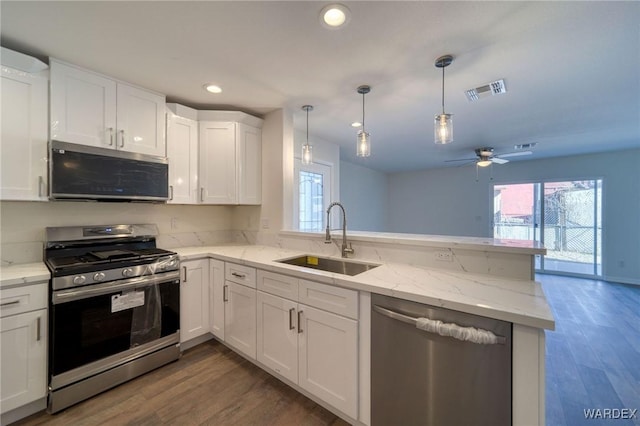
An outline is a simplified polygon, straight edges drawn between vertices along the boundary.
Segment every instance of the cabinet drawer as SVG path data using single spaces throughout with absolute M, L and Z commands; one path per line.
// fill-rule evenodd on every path
M 358 295 L 357 291 L 318 283 L 304 280 L 299 280 L 299 302 L 311 306 L 351 318 L 358 319 Z
M 254 288 L 256 288 L 256 269 L 251 267 L 230 263 L 226 262 L 225 265 L 225 279 L 233 282 Z
M 275 273 L 258 270 L 257 275 L 257 288 L 265 292 L 292 300 L 297 302 L 298 298 L 298 279 L 293 277 L 288 276 Z
M 29 285 L 0 290 L 0 317 L 5 317 L 11 315 L 47 308 L 48 283 Z

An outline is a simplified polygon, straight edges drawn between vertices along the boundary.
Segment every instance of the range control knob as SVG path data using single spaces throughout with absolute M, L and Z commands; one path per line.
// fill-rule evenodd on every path
M 101 281 L 105 279 L 105 274 L 102 272 L 97 272 L 99 273 L 95 273 L 93 277 L 94 281 Z
M 73 279 L 73 284 L 80 285 L 85 283 L 86 279 L 87 278 L 83 275 L 78 275 L 80 276 L 75 276 Z
M 122 275 L 125 277 L 129 277 L 133 276 L 134 272 L 132 268 L 126 268 L 122 270 Z

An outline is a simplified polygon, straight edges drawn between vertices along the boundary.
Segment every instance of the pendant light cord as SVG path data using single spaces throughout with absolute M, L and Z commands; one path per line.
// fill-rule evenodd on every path
M 309 140 L 308 136 L 309 132 L 309 122 L 308 118 L 309 112 L 309 108 L 305 108 L 306 110 L 306 143 L 308 146 Z
M 365 129 L 365 93 L 362 93 L 363 99 L 363 111 L 362 118 L 363 116 L 362 123 L 362 128 L 364 133 Z
M 443 115 L 445 114 L 444 101 L 444 82 L 445 70 L 445 66 L 443 66 L 442 69 L 442 107 Z

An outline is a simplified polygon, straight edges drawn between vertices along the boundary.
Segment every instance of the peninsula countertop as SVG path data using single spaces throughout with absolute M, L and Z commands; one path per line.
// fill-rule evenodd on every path
M 381 294 L 454 310 L 493 318 L 531 327 L 553 330 L 556 324 L 540 284 L 534 281 L 444 270 L 398 263 L 371 261 L 367 259 L 349 259 L 355 262 L 367 262 L 379 264 L 380 266 L 354 276 L 350 276 L 281 263 L 278 260 L 309 254 L 300 251 L 260 245 L 225 245 L 204 247 L 186 247 L 174 249 L 180 256 L 183 261 L 194 259 L 209 257 L 254 267 L 265 270 L 347 288 Z

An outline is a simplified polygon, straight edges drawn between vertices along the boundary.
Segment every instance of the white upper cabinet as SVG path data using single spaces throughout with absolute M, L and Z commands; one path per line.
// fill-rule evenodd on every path
M 48 137 L 47 122 L 48 90 L 48 71 L 30 73 L 3 65 L 1 71 L 1 113 L 0 188 L 0 200 L 20 200 L 47 201 L 47 145 Z M 48 67 L 42 62 L 43 69 Z
M 197 121 L 178 116 L 171 111 L 167 111 L 167 155 L 169 163 L 169 198 L 168 203 L 179 204 L 198 204 L 198 125 Z
M 240 112 L 220 111 L 198 111 L 200 146 L 199 150 L 200 202 L 206 204 L 261 204 L 262 182 L 261 128 L 262 120 Z
M 166 145 L 164 132 L 165 106 L 165 96 L 138 88 L 97 73 L 79 68 L 50 58 L 51 70 L 50 129 L 51 139 L 91 146 L 166 157 Z
M 261 149 L 262 145 L 261 140 L 261 129 L 256 128 L 242 123 L 237 123 L 236 130 L 237 173 L 238 204 L 261 204 L 261 186 L 262 182 L 261 177 L 262 162 Z
M 236 122 L 200 122 L 200 164 L 199 171 L 200 179 L 199 202 L 206 204 L 237 204 L 236 179 L 235 130 Z

